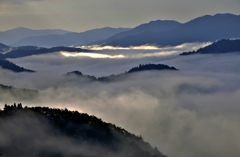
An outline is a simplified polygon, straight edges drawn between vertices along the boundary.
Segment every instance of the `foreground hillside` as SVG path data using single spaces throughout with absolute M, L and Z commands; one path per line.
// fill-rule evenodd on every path
M 4 110 L 0 110 L 0 154 L 9 157 L 56 157 L 77 157 L 81 156 L 88 157 L 141 157 L 165 157 L 157 149 L 152 147 L 140 137 L 130 133 L 123 129 L 112 124 L 104 122 L 94 116 L 90 116 L 87 114 L 80 113 L 76 111 L 69 111 L 66 109 L 53 109 L 46 107 L 25 107 L 23 108 L 21 104 L 11 106 L 5 105 Z

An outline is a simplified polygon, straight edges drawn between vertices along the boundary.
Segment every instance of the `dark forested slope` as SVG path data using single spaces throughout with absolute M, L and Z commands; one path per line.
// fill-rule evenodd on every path
M 59 157 L 117 157 L 165 157 L 158 150 L 157 148 L 153 148 L 139 136 L 132 134 L 121 128 L 109 123 L 104 122 L 94 116 L 89 116 L 88 114 L 80 113 L 76 111 L 70 111 L 66 109 L 54 109 L 46 107 L 25 107 L 23 108 L 21 104 L 11 106 L 5 105 L 4 110 L 0 110 L 0 152 L 3 156 L 12 157 Z
M 75 71 L 69 72 L 63 76 L 75 76 L 91 80 L 92 81 L 108 82 L 115 81 L 120 81 L 124 79 L 125 79 L 132 74 L 137 72 L 150 71 L 162 71 L 164 70 L 177 71 L 179 70 L 174 67 L 171 67 L 167 65 L 161 64 L 140 64 L 139 66 L 131 68 L 130 70 L 120 74 L 114 75 L 115 74 L 108 76 L 98 77 L 81 74 L 83 73 L 79 71 Z
M 236 40 L 222 40 L 215 42 L 212 44 L 203 48 L 198 49 L 197 51 L 185 52 L 179 55 L 183 55 L 200 54 L 216 54 L 236 52 L 240 52 L 240 39 Z
M 35 72 L 35 71 L 27 69 L 26 69 L 15 64 L 7 60 L 0 59 L 0 66 L 1 68 L 15 72 Z

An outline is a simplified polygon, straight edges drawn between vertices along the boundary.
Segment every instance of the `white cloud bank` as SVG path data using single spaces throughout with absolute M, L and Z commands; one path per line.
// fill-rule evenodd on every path
M 20 65 L 30 69 L 39 70 L 39 73 L 31 74 L 16 74 L 1 70 L 0 76 L 0 83 L 20 87 L 39 89 L 40 93 L 37 99 L 26 101 L 22 101 L 23 105 L 37 105 L 55 107 L 67 108 L 89 113 L 101 118 L 105 121 L 113 123 L 143 137 L 147 141 L 156 146 L 165 154 L 171 157 L 177 156 L 180 157 L 215 157 L 240 156 L 240 139 L 239 135 L 240 125 L 240 108 L 239 104 L 240 100 L 240 72 L 239 68 L 240 64 L 240 55 L 236 53 L 216 55 L 203 55 L 183 56 L 179 57 L 175 54 L 171 55 L 154 57 L 113 59 L 109 58 L 91 58 L 65 57 L 59 54 L 53 54 L 21 58 L 12 60 Z M 101 75 L 116 74 L 126 71 L 140 63 L 163 63 L 180 69 L 180 71 L 170 72 L 166 71 L 158 72 L 148 72 L 131 75 L 126 79 L 118 82 L 104 83 L 94 82 L 76 77 L 70 77 L 66 78 L 61 75 L 72 70 L 79 70 L 86 74 Z M 9 99 L 1 100 L 1 104 L 8 103 L 13 103 L 13 98 L 10 94 Z M 122 51 L 101 51 L 109 55 L 115 55 Z M 123 53 L 134 53 L 140 51 L 130 50 Z M 156 50 L 150 52 L 154 54 Z

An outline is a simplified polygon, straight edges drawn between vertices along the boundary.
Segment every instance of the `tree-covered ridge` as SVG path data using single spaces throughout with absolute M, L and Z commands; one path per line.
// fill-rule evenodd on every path
M 138 72 L 147 71 L 158 70 L 156 71 L 166 70 L 177 71 L 179 70 L 174 67 L 171 67 L 167 65 L 161 64 L 152 64 L 148 63 L 150 64 L 140 64 L 139 66 L 131 68 L 130 70 L 124 73 L 113 75 L 115 74 L 108 76 L 98 77 L 88 75 L 84 75 L 83 73 L 79 71 L 75 71 L 69 72 L 63 76 L 78 76 L 78 77 L 90 79 L 92 81 L 108 82 L 112 81 L 116 81 L 124 79 L 129 75 Z
M 142 71 L 157 70 L 179 70 L 174 67 L 171 67 L 167 65 L 161 64 L 149 64 L 141 65 L 141 64 L 137 67 L 135 67 L 129 70 L 127 73 L 139 72 Z
M 26 69 L 15 64 L 7 60 L 0 59 L 0 67 L 4 69 L 10 70 L 14 72 L 35 72 L 35 71 L 27 69 Z
M 179 55 L 183 55 L 200 54 L 218 54 L 223 53 L 236 52 L 240 52 L 240 42 L 239 38 L 238 40 L 224 40 L 226 39 L 215 42 L 212 44 L 203 48 L 201 48 L 196 51 L 185 52 Z
M 134 135 L 123 129 L 112 124 L 104 122 L 97 117 L 75 111 L 70 111 L 67 109 L 60 109 L 44 107 L 22 107 L 22 104 L 5 105 L 3 110 L 0 110 L 0 139 L 2 133 L 8 134 L 4 136 L 9 136 L 10 141 L 6 142 L 0 141 L 0 151 L 4 156 L 13 157 L 17 152 L 20 157 L 26 156 L 31 157 L 30 153 L 32 150 L 37 150 L 37 155 L 35 151 L 33 156 L 58 157 L 73 157 L 77 156 L 92 157 L 108 157 L 112 156 L 123 157 L 166 157 L 156 149 L 158 148 L 153 148 L 139 136 Z M 75 152 L 71 150 L 70 145 L 63 145 L 68 148 L 69 152 L 63 152 L 59 149 L 61 144 L 59 142 L 65 142 L 58 140 L 63 138 L 67 141 L 71 141 L 79 150 Z M 35 128 L 45 128 L 48 124 L 51 128 L 47 131 L 52 130 L 48 134 L 44 134 L 44 138 L 38 139 L 44 133 L 42 132 L 31 132 L 36 122 L 38 124 Z M 54 141 L 54 139 L 58 141 L 58 142 L 51 145 L 50 144 L 48 149 L 41 145 L 41 142 L 45 142 L 48 138 Z M 81 146 L 92 151 L 85 154 L 83 149 L 81 152 Z M 7 132 L 3 132 L 9 129 L 8 125 L 12 128 L 16 127 L 16 132 L 10 130 Z M 38 144 L 35 143 L 31 145 L 31 141 L 35 141 L 35 137 L 38 140 Z M 17 145 L 14 143 L 21 143 L 21 145 Z M 26 126 L 26 124 L 31 124 L 31 126 Z M 23 128 L 21 123 L 24 123 Z M 29 138 L 33 135 L 30 141 Z M 15 127 L 11 124 L 17 125 Z

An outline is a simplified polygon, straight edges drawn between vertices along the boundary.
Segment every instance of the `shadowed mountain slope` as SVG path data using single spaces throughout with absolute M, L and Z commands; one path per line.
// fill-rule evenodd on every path
M 103 42 L 106 43 L 111 42 L 111 41 L 123 38 L 128 36 L 140 34 L 146 32 L 162 32 L 171 30 L 176 28 L 180 26 L 182 24 L 176 21 L 166 20 L 158 20 L 156 21 L 152 21 L 148 23 L 142 24 L 130 30 L 124 32 L 118 33 L 112 36 Z
M 15 72 L 35 72 L 35 71 L 27 69 L 26 69 L 15 64 L 7 60 L 0 59 L 0 66 L 1 68 Z
M 159 152 L 157 148 L 153 148 L 139 136 L 134 135 L 123 129 L 112 124 L 104 122 L 100 119 L 94 116 L 90 116 L 84 113 L 80 113 L 76 111 L 70 111 L 66 109 L 54 109 L 46 107 L 25 107 L 23 108 L 21 104 L 11 106 L 5 105 L 4 110 L 0 112 L 0 138 L 2 139 L 0 142 L 0 153 L 9 157 L 26 157 L 24 156 L 33 157 L 75 157 L 79 156 L 88 157 L 110 157 L 114 156 L 119 157 L 166 157 Z
M 0 43 L 0 53 L 1 53 L 8 50 L 10 47 L 6 45 Z
M 201 54 L 219 54 L 224 53 L 239 52 L 240 54 L 240 40 L 222 40 L 215 42 L 212 44 L 203 48 L 198 49 L 197 51 L 185 52 L 179 55 L 184 55 Z
M 197 42 L 203 42 L 214 41 L 223 39 L 238 38 L 240 37 L 240 15 L 226 14 L 217 14 L 213 16 L 208 15 L 194 19 L 188 22 L 181 25 L 175 29 L 163 32 L 156 33 L 150 32 L 144 32 L 140 34 L 134 35 L 130 35 L 123 38 L 110 41 L 104 43 L 104 45 L 119 46 L 127 47 L 132 46 L 147 45 L 145 44 L 164 46 L 175 45 L 179 45 L 184 43 Z

